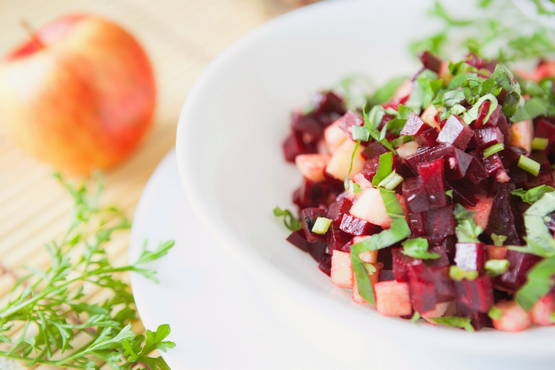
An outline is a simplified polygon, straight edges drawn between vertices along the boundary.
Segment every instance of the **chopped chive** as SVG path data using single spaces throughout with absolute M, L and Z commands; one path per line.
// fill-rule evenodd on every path
M 532 149 L 537 150 L 545 150 L 547 147 L 549 142 L 547 138 L 535 137 L 534 137 L 532 141 Z
M 495 246 L 503 246 L 503 244 L 507 238 L 508 237 L 504 235 L 500 235 L 493 233 L 490 236 Z
M 359 140 L 365 142 L 369 140 L 370 136 L 370 132 L 366 127 L 360 126 L 352 126 L 352 134 L 353 140 L 357 141 Z
M 421 317 L 420 313 L 417 311 L 415 311 L 411 319 L 409 320 L 413 323 L 416 323 Z
M 539 163 L 532 159 L 523 155 L 520 155 L 517 163 L 518 167 L 526 171 L 535 176 L 539 175 L 540 167 L 540 163 Z
M 495 306 L 494 306 L 489 310 L 488 315 L 489 317 L 494 320 L 499 320 L 502 316 L 502 310 Z
M 351 185 L 352 185 L 353 193 L 357 194 L 361 192 L 362 190 L 361 186 L 357 183 L 352 182 Z
M 284 225 L 291 231 L 297 231 L 301 229 L 301 225 L 299 221 L 293 214 L 290 210 L 286 209 L 282 209 L 278 207 L 274 207 L 273 212 L 274 216 L 281 218 L 282 216 Z
M 449 198 L 453 199 L 453 189 L 448 189 L 450 190 L 445 191 L 445 193 Z
M 492 145 L 484 150 L 483 153 L 484 158 L 487 158 L 494 154 L 503 150 L 504 150 L 504 145 L 501 143 L 497 143 L 493 145 Z
M 492 276 L 498 276 L 502 274 L 509 269 L 509 261 L 505 259 L 495 260 L 497 259 L 493 259 L 491 260 L 486 261 L 485 266 L 486 271 Z
M 393 152 L 387 152 L 380 155 L 379 158 L 378 170 L 372 179 L 372 183 L 375 187 L 392 172 L 393 168 Z
M 380 187 L 387 188 L 385 189 L 392 190 L 394 189 L 404 180 L 403 177 L 398 174 L 394 171 L 392 171 L 389 175 L 384 178 L 378 185 Z
M 332 222 L 332 220 L 328 218 L 324 217 L 318 217 L 315 222 L 313 226 L 311 231 L 314 233 L 323 235 L 327 232 Z
M 467 271 L 453 265 L 454 266 L 450 266 L 449 275 L 453 280 L 460 281 L 464 279 L 471 280 L 475 280 L 478 276 L 478 272 L 476 271 Z
M 430 318 L 431 321 L 437 324 L 460 328 L 465 329 L 466 331 L 473 332 L 475 327 L 472 326 L 470 318 L 466 317 L 456 317 L 452 316 L 452 317 L 447 316 L 447 317 Z

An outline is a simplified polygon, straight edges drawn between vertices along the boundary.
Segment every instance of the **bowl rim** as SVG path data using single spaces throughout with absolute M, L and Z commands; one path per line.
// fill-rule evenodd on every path
M 367 4 L 367 0 L 342 0 L 321 2 L 309 5 L 274 18 L 257 27 L 235 42 L 210 62 L 189 92 L 179 118 L 176 139 L 176 154 L 181 185 L 194 212 L 199 218 L 208 231 L 212 233 L 219 245 L 224 246 L 240 256 L 239 260 L 245 268 L 258 271 L 257 276 L 268 282 L 271 286 L 293 295 L 308 305 L 313 305 L 307 301 L 324 301 L 322 294 L 304 288 L 301 283 L 292 277 L 282 273 L 279 269 L 266 261 L 250 248 L 242 243 L 231 233 L 225 233 L 225 224 L 215 225 L 210 218 L 211 213 L 202 202 L 202 187 L 194 180 L 199 176 L 188 176 L 193 172 L 192 165 L 196 160 L 192 145 L 194 138 L 188 135 L 189 118 L 195 110 L 203 90 L 211 88 L 221 68 L 226 65 L 227 61 L 241 55 L 242 51 L 249 48 L 276 28 L 282 27 L 292 20 L 310 15 L 318 11 L 333 12 L 334 7 L 353 6 Z M 426 338 L 430 345 L 435 344 L 468 350 L 474 353 L 517 356 L 522 355 L 546 356 L 551 350 L 542 339 L 530 335 L 531 331 L 522 332 L 527 334 L 525 339 L 514 334 L 493 330 L 485 330 L 473 333 L 425 324 L 414 324 L 398 318 L 388 318 L 377 314 L 373 315 L 363 310 L 354 309 L 333 299 L 325 299 L 324 304 L 318 307 L 331 317 L 341 317 L 347 315 L 350 325 L 382 332 L 386 334 L 394 332 L 398 335 L 407 335 L 420 340 Z

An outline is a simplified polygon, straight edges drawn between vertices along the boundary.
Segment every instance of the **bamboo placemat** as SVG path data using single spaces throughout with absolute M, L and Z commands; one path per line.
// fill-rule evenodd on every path
M 108 17 L 123 25 L 139 39 L 149 54 L 156 70 L 159 93 L 157 113 L 153 130 L 135 155 L 127 162 L 106 174 L 106 187 L 105 200 L 117 204 L 131 216 L 147 180 L 157 164 L 174 145 L 176 124 L 181 107 L 189 90 L 205 65 L 228 45 L 262 22 L 284 10 L 275 0 L 94 0 L 48 0 L 0 1 L 0 56 L 4 54 L 26 37 L 26 31 L 20 26 L 22 19 L 37 28 L 58 16 L 73 12 L 90 12 Z M 62 234 L 67 225 L 71 203 L 67 195 L 51 177 L 52 169 L 34 160 L 14 146 L 4 134 L 0 123 L 0 298 L 9 290 L 14 280 L 12 269 L 23 264 L 44 267 L 48 261 L 43 243 Z M 109 247 L 115 261 L 122 263 L 126 260 L 128 237 L 115 240 Z M 0 369 L 7 369 L 7 363 L 0 363 Z M 91 299 L 98 295 L 92 293 Z

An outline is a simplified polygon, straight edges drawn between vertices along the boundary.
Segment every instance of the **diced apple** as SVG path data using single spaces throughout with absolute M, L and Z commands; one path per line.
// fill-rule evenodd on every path
M 373 224 L 386 228 L 390 227 L 391 220 L 388 215 L 379 190 L 374 188 L 365 189 L 354 202 L 350 210 L 351 214 L 357 217 L 365 220 Z
M 438 109 L 432 104 L 431 103 L 424 111 L 421 115 L 421 119 L 427 124 L 432 127 L 439 129 L 441 128 L 439 123 L 436 118 L 437 114 L 439 113 Z
M 353 288 L 353 274 L 352 270 L 351 257 L 350 253 L 337 250 L 332 251 L 331 272 L 331 279 L 333 283 L 337 286 L 341 288 Z
M 555 297 L 551 295 L 548 295 L 543 297 L 535 304 L 530 313 L 532 320 L 535 324 L 546 326 L 553 325 L 552 315 L 555 313 Z
M 419 144 L 415 141 L 411 141 L 400 145 L 397 149 L 397 152 L 400 157 L 404 159 L 413 154 L 416 153 L 417 149 L 419 148 Z
M 412 312 L 412 308 L 410 300 L 408 283 L 403 282 L 399 282 L 392 280 L 394 281 L 384 281 L 376 283 L 374 287 L 376 294 L 376 306 L 378 313 L 379 313 L 385 316 L 399 316 L 410 315 Z
M 407 79 L 398 87 L 392 99 L 393 102 L 398 102 L 405 97 L 411 94 L 413 88 L 413 84 L 411 80 Z
M 355 142 L 349 139 L 339 146 L 332 156 L 327 165 L 326 172 L 331 176 L 339 180 L 344 181 L 349 174 L 349 170 L 351 163 L 351 158 L 353 158 L 353 154 L 356 144 Z M 362 155 L 364 148 L 360 145 L 355 154 L 352 163 L 352 167 L 350 175 L 354 175 L 361 171 L 364 166 L 365 161 Z
M 367 180 L 362 173 L 357 173 L 359 174 L 354 175 L 352 179 L 353 179 L 353 183 L 354 182 L 360 186 L 362 190 L 366 189 L 371 188 L 373 187 L 370 181 Z
M 363 304 L 368 303 L 359 293 L 355 276 L 353 274 L 353 282 L 352 299 L 355 303 L 359 304 Z M 373 264 L 376 270 L 373 274 L 369 274 L 370 281 L 373 287 L 374 286 L 375 286 L 378 281 L 379 276 L 382 265 L 380 264 Z
M 524 121 L 516 122 L 511 125 L 511 132 L 510 141 L 512 145 L 520 147 L 524 149 L 529 153 L 531 152 L 531 145 L 533 138 L 534 133 L 533 129 L 532 120 L 526 120 Z
M 334 123 L 327 127 L 324 132 L 324 140 L 329 151 L 329 152 L 333 154 L 348 138 L 348 136 L 345 131 L 340 128 L 338 122 L 334 122 Z
M 472 207 L 468 207 L 468 209 L 474 211 L 474 222 L 484 230 L 486 229 L 491 211 L 493 203 L 493 198 L 487 197 L 479 196 L 476 205 Z
M 325 180 L 325 173 L 324 173 L 326 166 L 329 161 L 329 156 L 321 154 L 301 154 L 296 156 L 295 161 L 297 167 L 303 176 L 309 180 L 313 182 L 319 182 Z
M 440 302 L 435 305 L 434 309 L 431 310 L 424 313 L 422 313 L 422 317 L 428 321 L 430 319 L 439 317 L 444 316 L 450 306 L 451 302 L 449 301 L 447 302 Z
M 507 247 L 503 246 L 487 245 L 488 260 L 489 259 L 505 259 L 507 252 Z
M 494 329 L 505 331 L 512 332 L 517 332 L 522 331 L 530 327 L 532 323 L 530 316 L 527 312 L 514 301 L 507 301 L 499 303 L 494 307 L 496 307 L 501 310 L 501 316 L 498 320 L 493 320 Z
M 370 263 L 374 264 L 378 262 L 378 251 L 376 250 L 372 250 L 370 251 L 365 251 L 359 254 L 359 258 L 364 262 L 366 263 Z M 362 242 L 370 237 L 368 236 L 357 236 L 353 238 L 352 243 L 354 244 Z

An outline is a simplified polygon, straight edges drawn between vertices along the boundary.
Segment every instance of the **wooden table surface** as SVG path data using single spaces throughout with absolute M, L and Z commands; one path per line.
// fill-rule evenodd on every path
M 90 12 L 105 16 L 123 25 L 141 41 L 149 54 L 156 70 L 159 93 L 154 129 L 135 155 L 127 162 L 106 174 L 106 190 L 105 199 L 118 205 L 131 215 L 147 180 L 157 164 L 174 145 L 176 124 L 180 110 L 190 88 L 208 62 L 234 41 L 259 24 L 285 10 L 276 0 L 88 0 L 5 0 L 0 2 L 0 56 L 4 54 L 27 36 L 20 22 L 24 20 L 36 28 L 56 17 L 70 12 Z M 72 202 L 51 176 L 52 169 L 38 162 L 21 151 L 4 135 L 0 121 L 0 297 L 10 289 L 14 281 L 9 271 L 21 265 L 45 267 L 49 261 L 42 243 L 57 237 L 66 229 Z M 109 248 L 115 262 L 122 263 L 127 259 L 128 236 L 114 241 Z M 0 369 L 8 368 L 6 363 L 0 363 Z

